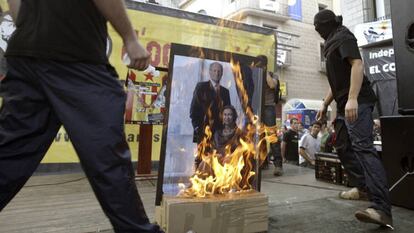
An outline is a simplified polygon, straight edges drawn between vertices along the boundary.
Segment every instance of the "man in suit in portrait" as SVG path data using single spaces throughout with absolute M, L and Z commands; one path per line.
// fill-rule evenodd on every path
M 193 142 L 200 143 L 204 135 L 205 128 L 208 124 L 213 134 L 218 129 L 222 128 L 222 121 L 220 118 L 220 113 L 225 105 L 230 105 L 230 97 L 228 89 L 219 84 L 223 74 L 223 66 L 217 62 L 212 62 L 209 67 L 209 72 L 210 80 L 208 81 L 198 83 L 194 91 L 190 109 L 190 116 L 193 128 L 194 129 Z

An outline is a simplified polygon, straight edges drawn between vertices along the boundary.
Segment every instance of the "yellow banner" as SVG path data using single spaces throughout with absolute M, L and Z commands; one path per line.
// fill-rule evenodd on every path
M 0 6 L 3 11 L 4 12 L 9 10 L 8 3 L 7 5 L 7 0 L 0 0 Z

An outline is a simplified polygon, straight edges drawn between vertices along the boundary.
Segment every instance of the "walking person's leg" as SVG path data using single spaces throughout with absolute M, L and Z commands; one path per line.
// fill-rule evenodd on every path
M 268 155 L 267 153 L 267 158 L 271 158 L 275 167 L 274 174 L 274 175 L 279 176 L 283 174 L 282 164 L 283 164 L 281 155 L 280 151 L 279 152 L 277 151 L 281 149 L 278 147 L 277 143 L 270 143 L 269 150 Z M 267 105 L 269 106 L 265 106 L 265 108 L 263 120 L 264 124 L 269 127 L 272 127 L 276 125 L 276 115 L 275 106 Z
M 335 119 L 335 130 L 336 136 L 335 145 L 334 145 L 342 165 L 343 165 L 348 176 L 350 185 L 354 187 L 348 191 L 341 192 L 339 196 L 344 199 L 356 200 L 361 199 L 367 199 L 364 171 L 360 161 L 353 150 L 351 141 L 350 141 L 347 127 L 344 119 Z
M 273 157 L 273 163 L 275 167 L 277 167 L 282 168 L 283 164 L 282 160 L 281 153 L 280 143 L 271 143 L 270 146 L 270 153 Z M 278 140 L 280 140 L 279 138 Z
M 373 144 L 373 140 L 372 129 L 373 131 L 372 105 L 364 104 L 360 104 L 358 111 L 358 118 L 355 122 L 347 124 L 350 138 L 352 143 L 352 148 L 360 161 L 365 173 L 365 181 L 367 189 L 369 193 L 370 200 L 372 204 L 370 208 L 364 211 L 358 211 L 355 216 L 362 221 L 366 221 L 376 223 L 382 225 L 392 225 L 392 218 L 388 187 L 385 170 L 381 161 Z
M 115 231 L 124 233 L 131 232 L 159 232 L 159 227 L 150 223 L 135 184 L 135 177 L 132 165 L 130 151 L 124 135 L 124 116 L 126 95 L 120 84 L 116 74 L 112 67 L 101 65 L 91 65 L 78 63 L 74 64 L 67 63 L 47 62 L 41 68 L 45 70 L 42 84 L 51 102 L 67 131 L 81 162 L 83 168 L 102 207 L 112 224 Z
M 0 211 L 7 205 L 23 186 L 27 181 L 35 170 L 47 151 L 56 135 L 60 125 L 55 113 L 51 108 L 37 81 L 33 76 L 33 71 L 30 66 L 31 60 L 25 59 L 9 59 L 7 76 L 2 82 L 0 86 L 0 95 L 2 98 L 2 106 L 0 112 Z

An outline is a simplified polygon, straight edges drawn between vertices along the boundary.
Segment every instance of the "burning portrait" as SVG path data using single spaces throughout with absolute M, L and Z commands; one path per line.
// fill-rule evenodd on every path
M 186 197 L 205 197 L 229 193 L 246 192 L 258 189 L 259 181 L 258 175 L 260 164 L 266 159 L 266 142 L 273 142 L 278 139 L 274 136 L 266 136 L 265 132 L 269 130 L 261 123 L 259 118 L 262 107 L 262 89 L 264 82 L 263 75 L 266 71 L 266 67 L 262 67 L 259 58 L 214 50 L 183 45 L 172 44 L 170 62 L 166 105 L 168 110 L 162 143 L 159 174 L 157 193 L 157 202 L 161 200 L 162 195 Z

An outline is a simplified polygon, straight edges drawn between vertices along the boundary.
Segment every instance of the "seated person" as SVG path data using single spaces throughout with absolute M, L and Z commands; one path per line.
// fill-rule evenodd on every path
M 310 132 L 305 134 L 300 141 L 299 146 L 299 153 L 305 160 L 306 161 L 299 165 L 306 167 L 313 168 L 314 168 L 315 164 L 315 153 L 320 151 L 320 141 L 318 137 L 318 134 L 321 128 L 321 123 L 317 121 L 311 125 L 311 127 Z
M 327 121 L 325 120 L 321 120 L 321 129 L 318 135 L 318 137 L 320 140 L 320 150 L 321 152 L 325 152 L 325 146 L 330 133 L 329 134 L 329 130 L 327 126 Z

